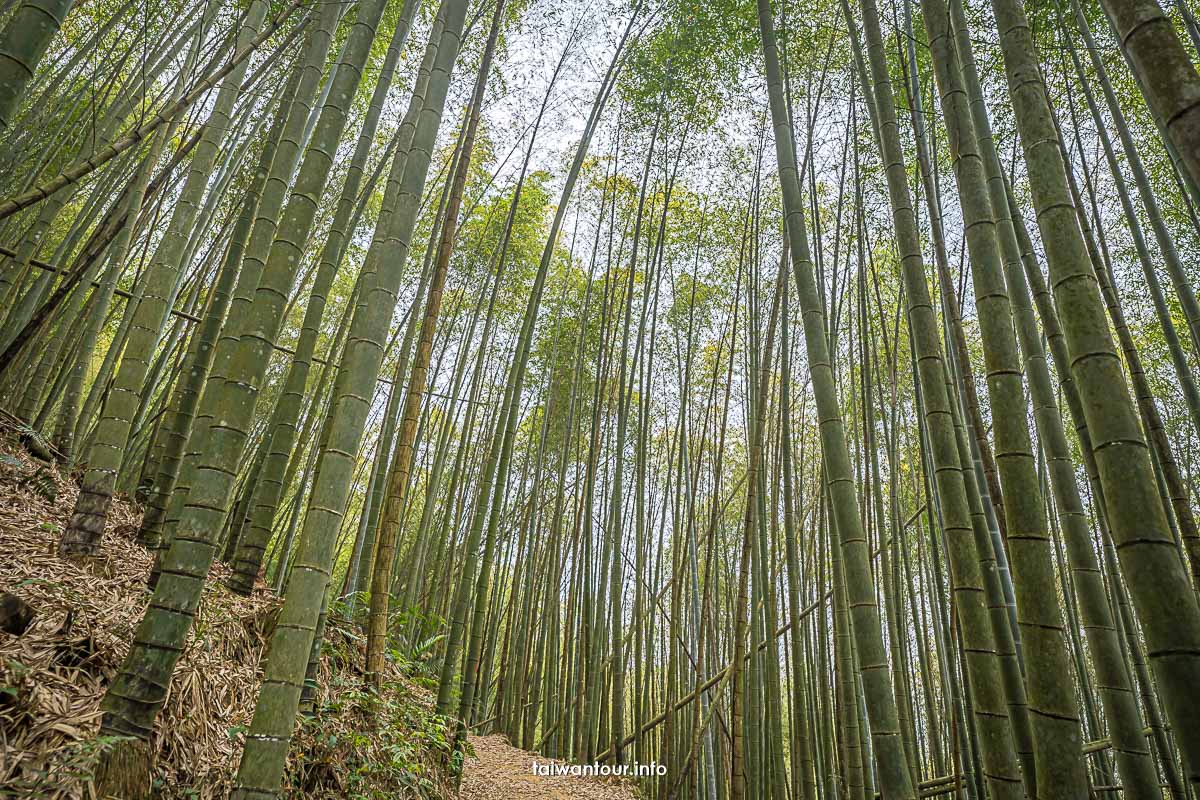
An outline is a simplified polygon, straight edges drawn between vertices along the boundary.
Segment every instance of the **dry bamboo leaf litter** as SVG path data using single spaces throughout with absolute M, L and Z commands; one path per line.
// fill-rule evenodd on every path
M 0 591 L 8 591 L 33 606 L 37 617 L 20 638 L 0 632 L 0 798 L 91 799 L 95 794 L 88 780 L 99 750 L 100 701 L 122 660 L 150 597 L 145 584 L 153 556 L 135 541 L 141 511 L 123 499 L 114 500 L 99 558 L 88 564 L 58 558 L 55 547 L 79 492 L 74 481 L 30 457 L 12 438 L 0 440 L 0 548 Z M 160 797 L 205 799 L 227 797 L 262 678 L 258 665 L 279 602 L 261 585 L 250 598 L 241 598 L 223 589 L 228 567 L 215 563 L 187 647 L 178 665 L 154 733 L 155 779 Z M 329 741 L 359 742 L 359 757 L 372 758 L 373 744 L 362 736 L 371 721 L 358 705 L 339 703 L 336 694 L 360 679 L 352 670 L 362 659 L 353 636 L 331 621 L 328 636 L 343 642 L 341 657 L 321 659 L 318 699 L 320 738 L 309 725 L 298 731 L 289 773 L 304 773 L 298 797 L 344 797 L 338 759 L 346 755 Z M 414 758 L 437 794 L 445 792 L 444 758 L 418 747 Z M 391 685 L 406 688 L 406 702 L 415 708 L 430 708 L 429 693 L 396 674 Z M 26 478 L 49 468 L 58 493 L 53 502 Z
M 23 637 L 0 636 L 0 793 L 15 797 L 84 798 L 91 794 L 84 780 L 95 760 L 100 719 L 99 701 L 126 652 L 149 597 L 145 582 L 153 555 L 135 541 L 141 511 L 123 500 L 114 501 L 102 545 L 102 556 L 89 564 L 60 559 L 54 550 L 79 492 L 75 482 L 54 471 L 58 497 L 52 503 L 24 479 L 42 466 L 9 441 L 5 449 L 9 457 L 0 464 L 0 551 L 10 556 L 0 567 L 0 586 L 29 603 L 38 615 Z M 256 663 L 276 602 L 263 591 L 244 599 L 218 588 L 228 569 L 217 564 L 155 732 L 156 774 L 168 797 L 173 787 L 195 786 L 194 798 L 219 797 L 225 795 L 237 743 L 229 730 L 247 722 L 260 679 Z

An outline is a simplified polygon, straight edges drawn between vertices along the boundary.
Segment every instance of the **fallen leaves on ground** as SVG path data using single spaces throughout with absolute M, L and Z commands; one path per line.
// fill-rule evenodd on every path
M 150 596 L 146 582 L 154 556 L 136 541 L 141 509 L 119 497 L 114 500 L 98 559 L 87 561 L 61 559 L 56 546 L 78 496 L 77 483 L 29 455 L 13 438 L 0 439 L 0 588 L 29 603 L 37 616 L 21 637 L 0 632 L 0 797 L 48 800 L 92 800 L 96 795 L 89 779 L 106 740 L 98 739 L 103 695 L 127 652 Z M 178 664 L 152 739 L 156 797 L 201 800 L 228 796 L 263 676 L 259 665 L 280 602 L 260 583 L 250 598 L 237 597 L 223 586 L 230 569 L 219 561 L 214 563 L 187 646 Z M 357 742 L 354 754 L 360 760 L 376 758 L 375 720 L 357 704 L 339 702 L 348 687 L 362 685 L 357 666 L 365 656 L 350 625 L 331 619 L 326 638 L 339 646 L 327 649 L 318 670 L 317 725 L 299 726 L 291 755 L 288 775 L 304 788 L 284 791 L 304 798 L 341 798 L 348 771 L 343 743 Z M 398 718 L 432 716 L 432 697 L 390 663 L 386 699 Z M 429 744 L 430 736 L 415 736 L 394 776 L 409 766 L 441 793 L 446 785 L 444 755 L 435 757 Z M 47 470 L 57 491 L 43 491 Z M 414 792 L 388 792 L 389 797 L 419 796 Z
M 501 735 L 471 736 L 468 741 L 475 753 L 466 758 L 459 800 L 635 800 L 637 794 L 631 783 L 623 779 L 572 775 L 536 775 L 532 767 L 534 760 L 539 764 L 562 764 L 566 763 L 534 754 L 514 747 Z
M 135 541 L 141 510 L 119 498 L 113 503 L 98 560 L 78 561 L 59 558 L 55 548 L 79 493 L 76 483 L 9 444 L 0 474 L 0 586 L 32 605 L 37 617 L 23 636 L 0 636 L 0 794 L 46 798 L 84 798 L 92 796 L 86 781 L 99 750 L 100 700 L 125 655 L 149 598 L 146 582 L 154 555 Z M 155 732 L 156 776 L 168 797 L 172 787 L 196 786 L 200 798 L 224 796 L 228 787 L 229 767 L 240 744 L 231 731 L 247 723 L 260 680 L 257 663 L 277 602 L 263 589 L 244 599 L 219 587 L 229 570 L 218 562 L 215 566 L 190 638 L 180 660 Z M 52 470 L 58 493 L 53 503 L 26 479 L 40 470 Z

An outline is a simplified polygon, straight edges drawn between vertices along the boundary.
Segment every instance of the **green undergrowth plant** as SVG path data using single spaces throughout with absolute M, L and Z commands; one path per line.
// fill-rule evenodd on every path
M 318 677 L 318 698 L 312 713 L 302 718 L 292 765 L 288 768 L 288 790 L 292 797 L 334 797 L 362 800 L 373 798 L 452 798 L 453 786 L 461 770 L 464 755 L 452 753 L 453 728 L 450 720 L 434 711 L 431 689 L 435 682 L 418 649 L 389 651 L 388 675 L 378 691 L 369 688 L 356 667 L 361 664 L 361 642 L 356 630 L 333 624 L 324 646 L 323 671 Z

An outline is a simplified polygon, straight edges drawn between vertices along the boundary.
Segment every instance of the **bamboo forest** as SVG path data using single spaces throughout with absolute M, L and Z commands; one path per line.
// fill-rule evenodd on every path
M 1193 0 L 0 0 L 0 798 L 461 798 L 465 800 L 1198 800 L 1200 788 L 1200 9 Z

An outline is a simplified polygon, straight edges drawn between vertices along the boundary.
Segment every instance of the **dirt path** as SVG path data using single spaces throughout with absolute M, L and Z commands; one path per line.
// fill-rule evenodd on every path
M 565 763 L 546 758 L 511 746 L 502 735 L 470 736 L 470 743 L 476 755 L 467 759 L 459 797 L 463 800 L 635 800 L 637 794 L 629 783 L 612 778 L 588 777 L 573 775 L 540 775 L 534 773 L 533 765 L 535 761 L 540 765 Z

